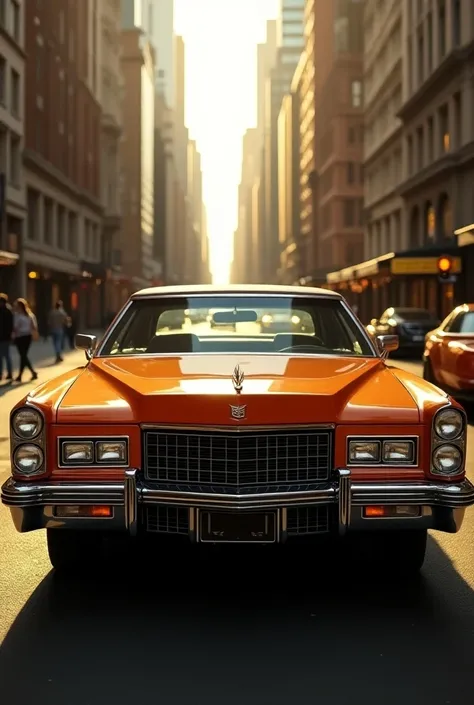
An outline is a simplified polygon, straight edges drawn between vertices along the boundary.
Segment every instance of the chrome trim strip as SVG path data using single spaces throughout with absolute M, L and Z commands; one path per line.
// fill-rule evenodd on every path
M 1 488 L 1 501 L 7 506 L 31 507 L 39 506 L 79 504 L 89 505 L 100 504 L 124 506 L 124 483 L 63 483 L 42 481 L 38 483 L 18 481 L 10 477 Z
M 352 498 L 351 487 L 351 471 L 347 469 L 339 469 L 337 473 L 339 478 L 339 487 L 338 494 L 339 504 L 338 513 L 339 535 L 345 535 L 350 524 Z
M 216 432 L 229 433 L 245 433 L 273 431 L 324 430 L 335 430 L 335 424 L 286 424 L 261 426 L 253 425 L 206 426 L 192 425 L 175 425 L 155 423 L 145 423 L 140 425 L 141 430 L 182 431 L 194 431 L 210 433 Z
M 73 504 L 104 504 L 124 506 L 127 499 L 127 526 L 132 528 L 137 519 L 138 504 L 168 504 L 176 506 L 182 505 L 206 508 L 224 508 L 245 509 L 260 508 L 275 509 L 289 506 L 339 503 L 339 522 L 341 527 L 349 527 L 351 507 L 372 504 L 400 504 L 444 506 L 450 508 L 474 506 L 474 485 L 467 479 L 459 483 L 453 484 L 435 482 L 409 483 L 398 482 L 378 483 L 352 482 L 349 469 L 339 469 L 338 473 L 339 479 L 320 488 L 307 491 L 283 493 L 282 492 L 244 495 L 224 495 L 216 493 L 201 493 L 168 491 L 142 486 L 137 481 L 136 470 L 127 471 L 125 481 L 121 483 L 80 484 L 76 483 L 25 483 L 9 478 L 1 488 L 1 501 L 8 507 L 28 507 Z
M 125 471 L 124 492 L 125 520 L 125 527 L 131 536 L 136 536 L 138 525 L 138 495 L 136 477 L 137 470 L 135 469 Z

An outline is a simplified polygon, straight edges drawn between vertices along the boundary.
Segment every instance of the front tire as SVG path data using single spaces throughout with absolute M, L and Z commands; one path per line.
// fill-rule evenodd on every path
M 56 571 L 67 573 L 95 568 L 99 566 L 102 555 L 102 536 L 93 531 L 79 531 L 64 529 L 47 529 L 47 545 L 50 562 Z

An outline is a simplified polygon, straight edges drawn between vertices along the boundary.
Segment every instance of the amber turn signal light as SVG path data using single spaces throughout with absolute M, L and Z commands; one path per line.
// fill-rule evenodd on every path
M 59 506 L 55 508 L 55 516 L 63 518 L 67 517 L 72 518 L 76 517 L 81 518 L 85 518 L 89 517 L 94 518 L 109 518 L 113 516 L 113 511 L 111 506 L 95 506 L 67 505 L 65 506 Z
M 411 518 L 420 516 L 420 506 L 400 505 L 390 506 L 384 505 L 364 506 L 363 513 L 364 518 Z

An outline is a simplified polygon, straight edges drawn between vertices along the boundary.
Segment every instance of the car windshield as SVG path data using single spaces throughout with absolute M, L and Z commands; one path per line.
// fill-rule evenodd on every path
M 109 333 L 100 352 L 100 356 L 200 353 L 220 353 L 224 354 L 247 353 L 282 353 L 310 355 L 375 356 L 374 351 L 365 333 L 353 319 L 340 300 L 336 298 L 315 297 L 209 296 L 201 297 L 135 299 Z M 190 310 L 194 315 L 190 319 Z

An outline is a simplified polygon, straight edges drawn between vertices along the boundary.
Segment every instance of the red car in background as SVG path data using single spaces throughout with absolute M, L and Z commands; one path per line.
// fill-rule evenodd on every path
M 474 304 L 463 304 L 454 309 L 439 327 L 428 333 L 425 338 L 425 345 L 423 357 L 423 378 L 435 384 L 459 400 L 470 402 L 474 402 Z

